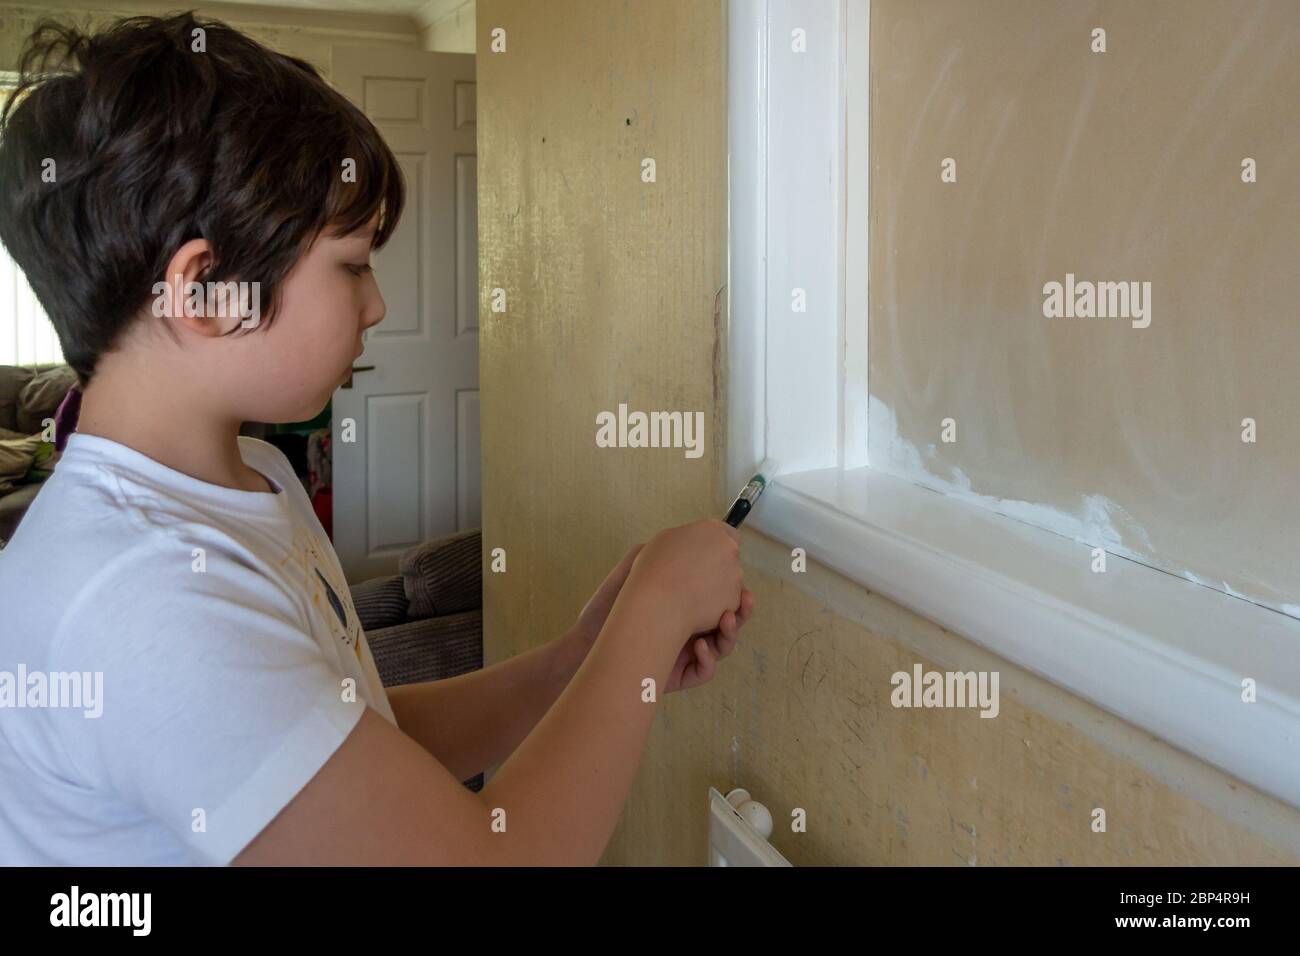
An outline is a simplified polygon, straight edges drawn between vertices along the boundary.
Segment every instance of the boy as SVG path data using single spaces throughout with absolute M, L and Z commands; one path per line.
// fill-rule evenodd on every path
M 79 421 L 56 468 L 0 559 L 0 677 L 23 674 L 0 709 L 0 864 L 595 864 L 615 826 L 657 706 L 642 699 L 645 677 L 665 692 L 706 682 L 753 607 L 742 583 L 737 532 L 715 519 L 665 531 L 622 559 L 566 635 L 507 662 L 452 680 L 383 691 L 336 557 L 286 459 L 269 444 L 237 435 L 242 421 L 293 422 L 318 415 L 360 352 L 362 331 L 382 320 L 385 308 L 367 258 L 391 236 L 404 199 L 398 165 L 370 122 L 303 62 L 273 53 L 224 25 L 186 15 L 124 20 L 90 37 L 46 21 L 28 40 L 19 94 L 6 105 L 0 148 L 0 235 L 49 313 L 83 392 Z M 497 763 L 502 767 L 479 795 L 459 782 Z M 236 289 L 238 296 L 189 298 L 189 286 Z M 339 175 L 345 159 L 355 160 L 356 178 Z

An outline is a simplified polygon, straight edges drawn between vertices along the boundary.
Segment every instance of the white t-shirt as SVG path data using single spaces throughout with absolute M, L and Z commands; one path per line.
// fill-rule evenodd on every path
M 269 480 L 276 493 L 229 489 L 179 473 L 118 442 L 76 432 L 0 558 L 0 865 L 127 865 L 225 864 L 235 857 L 315 775 L 355 726 L 367 705 L 396 723 L 352 604 L 336 555 L 288 461 L 276 447 L 254 438 L 239 438 L 242 460 Z

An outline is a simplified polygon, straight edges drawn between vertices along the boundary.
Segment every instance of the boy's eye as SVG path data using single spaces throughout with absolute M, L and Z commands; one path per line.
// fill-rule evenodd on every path
M 359 276 L 367 272 L 370 272 L 372 267 L 369 263 L 348 263 L 344 266 L 355 275 Z

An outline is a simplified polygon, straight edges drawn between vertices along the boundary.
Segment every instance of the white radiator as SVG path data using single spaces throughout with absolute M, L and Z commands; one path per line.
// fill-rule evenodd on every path
M 709 787 L 710 816 L 709 831 L 709 866 L 714 867 L 738 866 L 745 867 L 788 867 L 793 865 L 767 841 L 772 831 L 772 818 L 767 808 L 751 799 L 749 792 L 743 789 L 732 790 L 725 798 L 715 788 Z

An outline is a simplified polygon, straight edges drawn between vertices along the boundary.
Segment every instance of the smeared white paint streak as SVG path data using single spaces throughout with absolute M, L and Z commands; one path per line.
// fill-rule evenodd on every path
M 952 467 L 950 478 L 939 477 L 928 468 L 919 449 L 898 433 L 897 418 L 892 408 L 872 394 L 869 400 L 868 456 L 871 467 L 997 513 L 1068 538 L 1182 577 L 1189 581 L 1300 619 L 1300 605 L 1272 603 L 1240 593 L 1223 581 L 1209 581 L 1182 567 L 1171 567 L 1168 561 L 1155 559 L 1151 538 L 1126 509 L 1102 495 L 1084 495 L 1079 513 L 1067 512 L 1052 506 L 1027 501 L 1003 499 L 974 492 L 969 478 L 960 468 Z M 927 446 L 925 457 L 935 459 L 936 447 L 932 444 Z M 1141 543 L 1140 549 L 1127 542 Z
M 1027 501 L 1003 499 L 974 492 L 969 477 L 959 468 L 951 468 L 950 478 L 939 477 L 928 468 L 917 447 L 898 433 L 896 414 L 891 408 L 875 396 L 869 396 L 869 458 L 872 467 L 918 483 L 932 489 L 1080 542 L 1137 558 L 1144 556 L 1126 545 L 1115 519 L 1122 519 L 1124 526 L 1150 550 L 1150 539 L 1127 511 L 1102 495 L 1083 496 L 1079 513 L 1067 512 L 1051 506 Z M 935 457 L 932 444 L 927 450 L 930 458 Z

